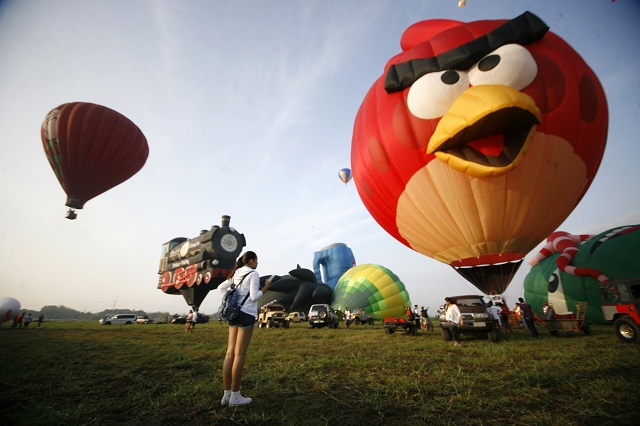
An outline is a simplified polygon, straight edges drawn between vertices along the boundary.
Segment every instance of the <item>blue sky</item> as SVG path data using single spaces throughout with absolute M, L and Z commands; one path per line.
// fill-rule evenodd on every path
M 188 308 L 182 297 L 166 295 L 156 288 L 161 244 L 177 236 L 192 237 L 228 216 L 260 258 L 259 273 L 284 275 L 298 264 L 311 269 L 314 251 L 340 241 L 353 249 L 357 263 L 375 263 L 389 268 L 403 281 L 415 303 L 436 308 L 445 296 L 477 291 L 449 267 L 399 244 L 375 223 L 364 207 L 352 182 L 346 188 L 338 179 L 338 170 L 349 165 L 353 121 L 367 90 L 380 75 L 387 60 L 400 51 L 399 42 L 403 30 L 419 20 L 441 18 L 465 21 L 512 18 L 530 9 L 578 51 L 598 75 L 607 95 L 610 115 L 608 143 L 600 170 L 586 196 L 559 229 L 574 233 L 596 233 L 623 224 L 640 223 L 640 88 L 638 74 L 640 67 L 640 2 L 633 0 L 534 1 L 470 0 L 460 9 L 457 0 L 385 1 L 370 0 L 266 1 L 197 1 L 0 0 L 0 147 L 0 296 L 15 297 L 27 310 L 55 304 L 92 312 L 115 307 L 184 313 Z M 40 141 L 40 125 L 50 108 L 73 100 L 99 103 L 123 113 L 140 127 L 149 141 L 150 155 L 145 167 L 129 181 L 88 202 L 75 221 L 64 220 L 66 197 L 47 162 Z M 523 266 L 506 293 L 509 302 L 523 294 L 522 284 L 528 268 Z M 211 292 L 201 307 L 205 313 L 215 312 L 220 293 Z

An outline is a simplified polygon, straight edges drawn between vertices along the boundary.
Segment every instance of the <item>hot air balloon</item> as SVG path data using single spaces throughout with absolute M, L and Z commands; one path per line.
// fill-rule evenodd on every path
M 330 304 L 332 295 L 332 288 L 326 284 L 316 281 L 316 277 L 313 271 L 301 267 L 297 264 L 297 268 L 290 271 L 288 275 L 280 276 L 276 276 L 270 288 L 260 300 L 257 304 L 261 307 L 267 304 L 274 302 L 283 306 L 287 312 L 308 312 L 312 304 Z M 261 277 L 261 284 L 265 282 L 268 276 Z
M 467 23 L 449 20 L 420 21 L 405 30 L 401 41 L 402 51 L 388 62 L 383 75 L 372 86 L 359 109 L 354 126 L 351 163 L 360 197 L 374 219 L 392 236 L 414 250 L 449 265 L 486 294 L 498 294 L 504 292 L 526 254 L 560 225 L 585 194 L 599 167 L 605 147 L 608 122 L 608 111 L 604 92 L 596 76 L 574 49 L 554 33 L 534 14 L 527 12 L 510 21 L 479 21 Z
M 313 262 L 314 273 L 317 281 L 325 283 L 333 289 L 338 281 L 346 271 L 356 265 L 355 258 L 351 249 L 343 243 L 336 243 L 323 248 L 319 251 L 315 252 Z
M 140 129 L 131 121 L 120 113 L 106 107 L 90 103 L 75 102 L 61 105 L 50 111 L 43 121 L 41 135 L 44 151 L 54 172 L 67 196 L 66 205 L 70 208 L 66 218 L 75 219 L 76 215 L 74 209 L 82 209 L 87 201 L 125 181 L 139 171 L 145 163 L 149 152 L 147 141 Z
M 396 275 L 385 267 L 373 264 L 362 264 L 349 269 L 339 280 L 334 289 L 333 298 L 331 305 L 334 309 L 343 311 L 345 307 L 352 309 L 363 309 L 380 320 L 387 317 L 400 317 L 404 316 L 406 308 L 410 308 L 410 297 L 404 285 Z
M 2 297 L 0 300 L 0 323 L 12 320 L 19 314 L 21 306 L 20 302 L 17 299 L 9 297 Z
M 640 225 L 636 224 L 613 228 L 585 240 L 576 245 L 577 250 L 572 251 L 571 268 L 563 268 L 562 257 L 566 256 L 566 252 L 554 252 L 542 257 L 526 276 L 524 283 L 525 296 L 528 303 L 542 316 L 543 303 L 551 303 L 556 314 L 576 313 L 576 302 L 587 302 L 587 321 L 592 324 L 606 324 L 601 307 L 602 300 L 600 276 L 605 275 L 611 283 L 630 278 L 640 278 Z M 581 275 L 574 273 L 577 271 L 587 272 Z
M 344 168 L 339 171 L 339 177 L 342 182 L 346 185 L 352 178 L 352 174 L 350 169 L 348 168 Z

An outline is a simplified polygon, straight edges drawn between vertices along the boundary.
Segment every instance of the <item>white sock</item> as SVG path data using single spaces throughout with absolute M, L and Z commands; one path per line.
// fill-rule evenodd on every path
M 234 391 L 230 393 L 232 394 L 230 395 L 235 396 L 241 396 L 240 393 L 240 391 Z
M 224 392 L 223 396 L 226 397 L 230 397 L 232 392 L 231 390 L 224 390 Z

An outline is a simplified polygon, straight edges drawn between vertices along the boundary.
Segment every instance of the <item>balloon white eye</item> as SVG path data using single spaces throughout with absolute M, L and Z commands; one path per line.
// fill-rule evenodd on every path
M 530 52 L 525 47 L 515 44 L 509 44 L 501 47 L 485 57 L 476 64 L 468 71 L 470 83 L 474 86 L 483 85 L 502 85 L 511 87 L 520 90 L 528 86 L 535 78 L 537 74 L 537 64 Z
M 407 106 L 410 112 L 415 116 L 422 119 L 431 119 L 441 117 L 445 115 L 459 95 L 469 88 L 469 79 L 466 72 L 449 70 L 427 74 L 421 77 L 413 84 L 409 90 L 407 100 Z

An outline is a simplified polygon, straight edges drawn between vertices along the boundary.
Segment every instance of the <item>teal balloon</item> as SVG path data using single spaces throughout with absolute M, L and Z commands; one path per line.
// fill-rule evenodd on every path
M 524 295 L 526 300 L 534 309 L 539 316 L 543 315 L 542 307 L 544 303 L 551 303 L 556 313 L 576 312 L 576 302 L 587 302 L 587 322 L 591 324 L 606 324 L 601 306 L 600 284 L 595 278 L 578 276 L 560 271 L 555 263 L 560 253 L 554 253 L 534 266 L 524 279 Z M 579 250 L 571 262 L 571 266 L 597 269 L 612 280 L 640 277 L 640 225 L 629 225 L 610 229 L 585 241 L 578 246 Z

